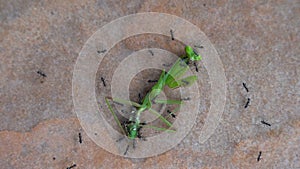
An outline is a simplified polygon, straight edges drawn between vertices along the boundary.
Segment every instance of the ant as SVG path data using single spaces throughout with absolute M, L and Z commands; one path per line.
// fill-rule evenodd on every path
M 67 169 L 71 169 L 77 166 L 76 165 L 76 164 L 71 165 L 73 166 L 67 167 Z
M 246 92 L 249 92 L 248 87 L 247 89 L 246 83 L 242 83 L 244 88 L 245 88 Z
M 142 104 L 142 97 L 140 93 L 138 95 L 139 99 L 139 103 Z
M 149 51 L 152 56 L 154 56 L 154 54 L 152 50 L 149 50 Z
M 46 76 L 47 78 L 47 75 L 41 71 L 40 70 L 36 72 L 38 73 L 38 74 L 45 78 Z
M 47 76 L 45 73 L 39 70 L 37 72 L 42 78 L 41 80 L 40 78 L 40 83 L 43 83 L 44 82 L 44 78 L 48 77 Z
M 248 107 L 250 102 L 250 98 L 248 98 L 245 106 L 243 107 L 246 108 Z
M 192 99 L 189 97 L 184 98 L 180 99 L 183 101 L 188 101 Z
M 104 87 L 106 87 L 105 79 L 102 77 L 101 76 L 101 80 L 102 82 Z
M 201 48 L 201 49 L 205 47 L 201 46 L 194 45 L 195 48 Z
M 268 126 L 270 126 L 272 125 L 268 123 L 263 120 L 262 119 L 261 123 Z
M 98 54 L 103 53 L 104 53 L 108 50 L 105 49 L 101 51 L 97 51 Z
M 81 145 L 82 141 L 82 136 L 80 132 L 79 134 L 79 142 Z
M 170 31 L 171 35 L 171 39 L 174 40 L 174 36 L 172 28 Z
M 166 111 L 174 118 L 176 118 L 176 115 L 172 112 L 169 110 Z
M 197 64 L 198 63 L 194 62 L 194 66 L 197 73 L 198 71 L 198 69 Z
M 262 153 L 263 152 L 259 151 L 259 154 L 257 158 L 257 161 L 260 161 Z
M 158 82 L 158 80 L 148 80 L 148 83 L 154 83 Z

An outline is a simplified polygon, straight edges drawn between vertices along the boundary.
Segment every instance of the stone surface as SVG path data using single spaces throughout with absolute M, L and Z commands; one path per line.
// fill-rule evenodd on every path
M 300 110 L 299 106 L 300 82 L 300 28 L 300 2 L 295 0 L 287 1 L 257 1 L 253 0 L 241 1 L 124 1 L 46 1 L 40 2 L 11 0 L 13 1 L 0 1 L 0 72 L 0 112 L 1 116 L 0 131 L 0 168 L 66 168 L 76 163 L 78 168 L 300 168 L 299 158 L 300 146 Z M 186 138 L 177 146 L 164 154 L 146 159 L 129 159 L 114 155 L 97 146 L 85 133 L 80 124 L 73 109 L 72 94 L 72 71 L 81 48 L 92 34 L 107 23 L 122 16 L 139 12 L 150 12 L 148 11 L 167 13 L 184 18 L 196 25 L 206 34 L 217 50 L 223 63 L 227 81 L 227 97 L 225 109 L 219 126 L 211 138 L 203 144 L 198 143 L 199 133 L 209 108 L 210 89 L 209 78 L 204 67 L 199 66 L 199 73 L 204 77 L 198 80 L 201 92 L 201 112 L 198 122 Z M 180 55 L 182 51 L 183 44 L 158 35 L 141 35 L 124 40 L 110 51 L 100 67 L 97 74 L 106 74 L 110 77 L 118 61 L 136 50 L 148 47 L 155 47 L 165 49 Z M 134 96 L 134 88 L 142 92 L 141 83 L 132 83 L 131 92 Z M 250 106 L 245 110 L 244 105 L 249 96 L 251 99 Z M 78 143 L 78 132 L 82 132 L 83 144 Z M 242 85 L 244 81 L 248 86 L 250 93 L 246 93 Z M 37 73 L 38 69 L 48 76 L 44 78 Z M 271 127 L 261 124 L 261 120 L 269 122 Z M 261 161 L 256 161 L 260 150 L 262 152 Z M 96 80 L 98 88 L 102 81 Z M 153 78 L 160 74 L 154 74 Z M 137 99 L 135 95 L 132 99 Z

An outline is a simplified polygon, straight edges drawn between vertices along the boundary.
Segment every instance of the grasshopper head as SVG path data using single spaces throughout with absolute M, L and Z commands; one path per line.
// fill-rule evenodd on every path
M 195 52 L 191 46 L 186 46 L 185 49 L 187 57 L 192 61 L 197 61 L 202 59 L 202 57 Z

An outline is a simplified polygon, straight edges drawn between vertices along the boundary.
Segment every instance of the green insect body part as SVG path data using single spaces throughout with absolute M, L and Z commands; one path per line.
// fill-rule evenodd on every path
M 173 81 L 178 79 L 184 75 L 188 69 L 189 68 L 184 61 L 180 57 L 171 68 L 168 73 L 166 81 L 167 86 L 168 85 Z M 185 60 L 187 60 L 186 58 Z
M 168 74 L 167 81 L 166 79 L 166 84 L 172 89 L 184 86 L 188 86 L 192 84 L 197 80 L 197 76 L 190 76 L 179 80 L 186 72 L 189 68 L 187 64 L 189 61 L 189 60 L 193 61 L 197 61 L 202 59 L 202 57 L 194 52 L 194 51 L 191 46 L 186 46 L 185 50 L 186 52 L 186 57 L 183 57 L 177 60 L 173 66 L 171 68 L 167 74 Z
M 128 124 L 126 127 L 126 131 L 128 131 L 127 136 L 128 138 L 132 140 L 136 138 L 138 135 L 138 131 L 140 127 L 137 123 L 133 122 L 132 124 Z
M 116 102 L 118 102 L 122 104 L 131 105 L 138 108 L 135 114 L 135 116 L 130 119 L 130 123 L 125 125 L 124 129 L 112 108 L 109 102 L 106 97 L 106 103 L 114 118 L 117 123 L 122 130 L 122 131 L 128 138 L 132 140 L 138 137 L 140 128 L 143 126 L 140 123 L 140 117 L 141 113 L 147 110 L 156 116 L 162 121 L 169 127 L 173 125 L 152 108 L 152 102 L 166 104 L 182 104 L 182 101 L 172 100 L 156 100 L 156 98 L 162 91 L 165 85 L 173 89 L 179 87 L 184 86 L 188 86 L 192 84 L 197 80 L 197 76 L 193 75 L 185 78 L 181 78 L 186 72 L 189 68 L 187 64 L 190 61 L 196 61 L 201 60 L 201 56 L 195 53 L 191 46 L 186 46 L 185 50 L 186 52 L 186 57 L 178 59 L 168 72 L 162 71 L 162 72 L 158 81 L 151 89 L 151 91 L 145 96 L 141 105 L 132 101 L 125 100 L 119 99 L 111 99 Z M 146 127 L 161 131 L 175 132 L 175 130 L 161 128 L 153 126 L 146 125 L 142 127 Z
M 154 100 L 155 103 L 162 104 L 178 104 L 178 105 L 182 104 L 182 101 L 180 100 L 156 100 L 158 99 Z
M 191 46 L 186 46 L 185 50 L 188 58 L 192 61 L 198 61 L 202 59 L 202 57 L 196 53 L 195 52 Z
M 167 86 L 173 89 L 175 88 L 182 87 L 186 87 L 192 85 L 196 80 L 197 82 L 197 76 L 195 75 L 191 76 L 176 81 L 176 80 L 171 81 L 169 85 Z
M 164 86 L 165 86 L 166 77 L 166 73 L 164 70 L 161 74 L 159 79 L 157 83 L 152 87 L 150 92 L 147 94 L 143 100 L 142 108 L 143 107 L 147 107 L 147 109 L 151 108 L 152 107 L 152 103 L 155 99 L 161 92 Z

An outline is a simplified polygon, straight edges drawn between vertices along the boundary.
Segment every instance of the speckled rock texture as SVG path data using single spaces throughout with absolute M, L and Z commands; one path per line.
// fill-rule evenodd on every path
M 0 7 L 0 116 L 0 169 L 24 168 L 33 169 L 47 168 L 60 169 L 76 164 L 76 168 L 191 168 L 276 168 L 285 169 L 300 168 L 300 98 L 300 0 L 252 0 L 242 1 L 238 0 L 190 1 L 148 1 L 133 0 L 111 1 L 107 0 L 91 1 L 74 0 L 40 1 L 0 0 Z M 160 12 L 179 16 L 193 23 L 203 31 L 217 50 L 223 63 L 227 82 L 226 106 L 217 130 L 203 145 L 198 142 L 199 131 L 208 111 L 210 94 L 209 78 L 204 67 L 199 66 L 199 71 L 203 77 L 199 81 L 202 93 L 201 108 L 203 112 L 199 117 L 198 122 L 180 144 L 163 154 L 145 159 L 131 159 L 113 155 L 95 144 L 82 129 L 73 107 L 72 96 L 72 73 L 77 58 L 84 44 L 93 33 L 109 22 L 123 16 L 141 12 Z M 109 52 L 107 57 L 99 67 L 98 74 L 111 74 L 116 60 L 111 58 L 125 57 L 136 50 L 146 47 L 153 47 L 165 49 L 180 55 L 183 45 L 175 41 L 170 43 L 170 37 L 146 34 L 129 38 L 119 43 Z M 144 85 L 133 81 L 129 90 L 142 91 Z M 141 77 L 158 77 L 160 72 L 150 73 L 145 72 Z M 252 99 L 248 108 L 244 108 L 247 98 Z M 243 87 L 242 82 L 247 83 L 248 93 Z M 82 134 L 82 143 L 79 143 L 78 133 Z M 101 86 L 101 80 L 96 80 L 97 86 Z M 261 123 L 262 121 L 268 122 L 271 126 Z M 258 162 L 259 151 L 261 156 Z

